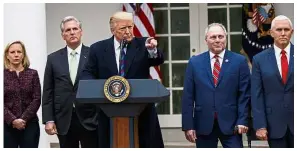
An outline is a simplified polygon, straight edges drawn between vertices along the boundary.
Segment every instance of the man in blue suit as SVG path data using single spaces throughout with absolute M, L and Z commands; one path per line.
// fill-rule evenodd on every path
M 251 85 L 252 89 L 252 111 L 254 127 L 256 131 L 256 135 L 259 139 L 268 140 L 269 146 L 273 148 L 293 148 L 294 146 L 294 72 L 294 45 L 290 44 L 290 39 L 293 32 L 293 27 L 290 19 L 285 16 L 281 15 L 276 17 L 275 17 L 271 24 L 271 35 L 274 39 L 274 45 L 270 48 L 254 56 L 253 60 L 252 77 L 252 81 Z
M 250 71 L 245 57 L 230 51 L 226 49 L 226 29 L 222 24 L 214 23 L 206 27 L 205 38 L 209 49 L 210 50 L 199 55 L 194 56 L 190 59 L 186 70 L 186 74 L 184 82 L 184 88 L 182 102 L 182 128 L 188 141 L 195 143 L 197 148 L 217 148 L 218 138 L 224 147 L 234 147 L 239 148 L 243 147 L 242 138 L 242 133 L 246 133 L 248 129 L 248 104 L 250 97 Z
M 97 42 L 91 45 L 88 61 L 82 74 L 82 79 L 107 79 L 113 76 L 118 75 L 123 76 L 127 79 L 146 79 L 150 78 L 149 69 L 152 66 L 158 66 L 164 62 L 164 57 L 160 50 L 157 49 L 157 41 L 153 38 L 138 38 L 134 37 L 133 30 L 134 25 L 132 13 L 122 12 L 116 12 L 110 19 L 110 29 L 113 35 L 111 38 Z M 149 104 L 140 115 L 138 119 L 139 141 L 139 146 L 147 148 L 151 147 L 156 148 L 160 148 L 164 147 L 162 136 L 156 110 L 154 104 Z M 109 118 L 99 109 L 98 119 L 99 131 L 99 147 L 110 147 L 109 128 Z

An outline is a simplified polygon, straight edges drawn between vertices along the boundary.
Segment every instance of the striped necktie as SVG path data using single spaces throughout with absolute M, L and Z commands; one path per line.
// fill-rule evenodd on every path
M 220 69 L 220 67 L 219 56 L 217 55 L 214 56 L 215 60 L 215 61 L 213 69 L 213 77 L 215 88 L 217 86 L 219 75 L 221 67 Z
M 124 44 L 123 43 L 123 47 L 121 47 L 122 49 L 120 51 L 119 67 L 119 75 L 123 77 L 125 76 L 125 58 L 127 47 L 126 46 L 128 45 Z

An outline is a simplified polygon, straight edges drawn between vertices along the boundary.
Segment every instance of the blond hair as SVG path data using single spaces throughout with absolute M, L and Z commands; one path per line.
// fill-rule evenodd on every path
M 29 59 L 27 55 L 24 43 L 20 41 L 13 41 L 15 42 L 8 43 L 4 51 L 4 67 L 5 69 L 9 69 L 10 65 L 10 62 L 7 57 L 8 55 L 9 48 L 14 44 L 20 44 L 22 48 L 23 57 L 22 64 L 24 68 L 28 68 L 30 65 Z
M 133 14 L 128 12 L 117 12 L 113 14 L 110 18 L 109 25 L 110 23 L 110 29 L 112 32 L 115 26 L 116 26 L 116 22 L 120 20 L 128 20 L 133 22 Z

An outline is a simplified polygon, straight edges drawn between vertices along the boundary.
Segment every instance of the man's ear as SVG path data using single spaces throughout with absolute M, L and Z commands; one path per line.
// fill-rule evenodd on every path
M 270 33 L 270 34 L 272 38 L 274 38 L 274 34 L 272 30 L 270 28 L 268 32 Z
M 114 28 L 110 28 L 111 33 L 112 33 L 114 36 L 115 32 Z
M 63 32 L 61 34 L 62 39 L 65 40 Z
M 80 28 L 81 32 L 81 37 L 83 34 L 83 30 L 81 29 Z

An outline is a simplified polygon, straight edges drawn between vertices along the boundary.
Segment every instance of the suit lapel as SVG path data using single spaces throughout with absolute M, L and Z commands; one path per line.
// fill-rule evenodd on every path
M 114 36 L 112 36 L 109 40 L 108 45 L 104 52 L 106 53 L 103 55 L 104 63 L 105 61 L 107 65 L 114 75 L 118 75 L 118 71 L 117 67 L 115 54 L 114 43 Z
M 275 51 L 273 47 L 270 48 L 272 49 L 268 51 L 269 55 L 268 53 L 269 57 L 269 60 L 271 63 L 273 67 L 272 66 L 272 70 L 275 70 L 273 71 L 277 77 L 278 80 L 282 83 L 283 83 L 282 80 L 279 69 L 278 68 L 277 62 L 276 60 Z
M 204 59 L 203 63 L 205 63 L 205 68 L 207 72 L 208 77 L 212 86 L 214 86 L 213 75 L 211 69 L 211 61 L 209 52 L 207 52 L 206 54 L 205 52 Z
M 218 80 L 217 86 L 219 86 L 220 82 L 222 81 L 223 77 L 228 69 L 229 69 L 229 67 L 232 62 L 232 56 L 230 52 L 228 52 L 230 51 L 226 49 L 225 51 L 224 58 L 222 60 L 222 64 Z
M 88 52 L 89 50 L 83 45 L 82 44 L 81 52 L 80 56 L 78 69 L 77 71 L 75 83 L 74 85 L 76 85 L 78 82 L 79 76 L 80 78 L 80 73 L 82 72 L 85 62 L 87 59 Z
M 129 69 L 132 63 L 136 53 L 137 53 L 139 49 L 138 47 L 135 39 L 133 39 L 131 43 L 128 45 L 126 54 L 125 59 L 126 63 L 125 66 L 125 75 L 127 75 Z
M 68 58 L 67 47 L 65 47 L 61 53 L 60 60 L 62 69 L 64 70 L 62 71 L 66 71 L 67 75 L 67 79 L 72 85 L 71 77 L 70 79 L 69 65 Z
M 294 45 L 291 44 L 290 50 L 290 54 L 289 67 L 289 71 L 287 79 L 289 82 L 290 77 L 293 75 L 294 69 Z M 286 85 L 288 83 L 287 81 Z

